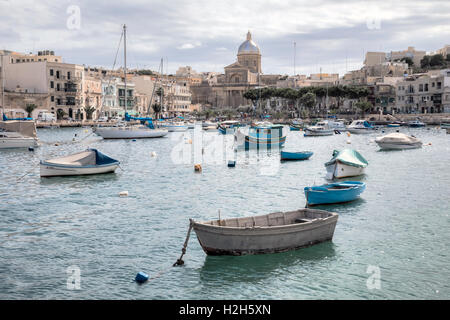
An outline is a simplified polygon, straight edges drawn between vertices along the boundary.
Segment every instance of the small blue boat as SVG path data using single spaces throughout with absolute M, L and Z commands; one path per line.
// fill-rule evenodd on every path
M 318 186 L 306 187 L 304 189 L 305 194 L 306 198 L 306 202 L 307 206 L 323 204 L 341 203 L 346 202 L 352 201 L 357 199 L 365 189 L 366 186 L 365 183 L 357 181 L 343 181 L 345 182 L 340 182 Z
M 289 126 L 291 132 L 292 131 L 300 131 L 301 129 L 302 128 L 292 125 Z
M 281 159 L 282 161 L 291 160 L 306 160 L 310 158 L 313 154 L 313 152 L 309 151 L 293 152 L 289 152 L 281 151 Z

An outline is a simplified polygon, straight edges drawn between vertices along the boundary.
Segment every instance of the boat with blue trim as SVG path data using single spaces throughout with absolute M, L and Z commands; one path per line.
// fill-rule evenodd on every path
M 217 127 L 218 131 L 223 134 L 232 133 L 234 133 L 235 132 L 237 128 L 245 126 L 243 124 L 236 120 L 228 120 L 226 121 L 220 122 Z
M 304 190 L 306 198 L 307 206 L 317 205 L 321 204 L 325 204 L 342 203 L 352 201 L 358 199 L 366 187 L 365 183 L 357 181 L 343 181 L 345 182 L 340 182 L 328 184 L 317 186 L 305 187 Z
M 69 156 L 50 159 L 40 161 L 40 177 L 61 176 L 88 175 L 106 173 L 114 172 L 119 165 L 120 162 L 102 153 L 95 149 L 87 149 L 86 151 L 80 152 Z
M 281 151 L 281 158 L 280 156 L 281 161 L 289 161 L 302 160 L 306 160 L 310 158 L 313 154 L 314 153 L 310 151 L 292 152 Z
M 426 124 L 422 122 L 418 119 L 411 121 L 408 122 L 408 126 L 411 127 L 425 127 L 426 125 Z
M 283 132 L 283 125 L 275 125 L 269 122 L 257 122 L 259 123 L 252 124 L 249 129 L 248 134 L 244 134 L 238 129 L 235 134 L 235 139 L 237 142 L 238 146 L 242 146 L 246 149 L 244 150 L 265 148 L 268 149 L 275 148 L 279 148 L 283 146 L 286 140 L 286 136 Z

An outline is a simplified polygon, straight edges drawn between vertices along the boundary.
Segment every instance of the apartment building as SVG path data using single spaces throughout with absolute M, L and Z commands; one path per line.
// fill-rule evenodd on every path
M 450 69 L 449 69 L 421 74 L 416 74 L 406 77 L 403 81 L 399 81 L 396 86 L 397 96 L 397 104 L 396 106 L 399 112 L 408 113 L 433 113 L 450 112 Z

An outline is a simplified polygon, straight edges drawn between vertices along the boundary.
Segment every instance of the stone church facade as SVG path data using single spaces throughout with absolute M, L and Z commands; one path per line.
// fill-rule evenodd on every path
M 261 86 L 275 86 L 280 75 L 262 75 L 261 60 L 261 53 L 259 47 L 252 39 L 251 33 L 248 31 L 246 40 L 239 46 L 237 57 L 237 61 L 223 68 L 225 73 L 219 76 L 216 84 L 211 86 L 211 95 L 210 100 L 212 107 L 219 108 L 231 107 L 235 108 L 242 106 L 251 105 L 251 101 L 244 98 L 243 95 L 247 90 Z

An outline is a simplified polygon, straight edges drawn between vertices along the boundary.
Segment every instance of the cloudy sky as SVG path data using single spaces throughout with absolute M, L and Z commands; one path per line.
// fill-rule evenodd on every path
M 127 24 L 127 66 L 133 68 L 158 69 L 162 57 L 167 63 L 167 72 L 173 73 L 181 66 L 191 65 L 194 70 L 223 72 L 223 67 L 235 61 L 238 47 L 245 39 L 249 29 L 262 52 L 262 67 L 265 74 L 293 74 L 295 56 L 295 73 L 302 74 L 325 72 L 343 74 L 348 71 L 360 68 L 366 51 L 381 51 L 402 50 L 413 45 L 417 50 L 434 51 L 450 43 L 450 1 L 378 1 L 346 0 L 342 1 L 326 0 L 255 0 L 251 1 L 237 0 L 99 0 L 95 1 L 69 0 L 0 0 L 0 48 L 27 53 L 45 49 L 54 50 L 57 55 L 63 56 L 64 62 L 112 68 L 119 41 L 123 24 Z M 123 52 L 121 47 L 118 64 L 123 64 Z

